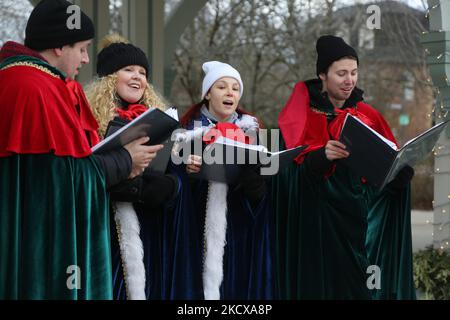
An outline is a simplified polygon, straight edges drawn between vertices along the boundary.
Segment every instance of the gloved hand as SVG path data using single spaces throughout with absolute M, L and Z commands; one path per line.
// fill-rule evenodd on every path
M 132 179 L 128 179 L 121 182 L 110 188 L 109 187 L 110 196 L 111 200 L 115 201 L 128 202 L 140 202 L 141 195 L 142 191 L 143 179 L 141 175 Z
M 403 167 L 397 174 L 395 178 L 387 185 L 387 188 L 392 192 L 398 193 L 399 192 L 410 182 L 414 175 L 414 170 L 411 166 L 407 165 L 407 166 Z
M 242 172 L 240 180 L 240 186 L 242 189 L 246 198 L 248 199 L 253 206 L 259 203 L 262 198 L 266 192 L 267 188 L 265 180 L 263 176 L 256 172 L 254 168 L 245 168 Z
M 149 209 L 156 208 L 163 205 L 169 201 L 177 194 L 178 188 L 178 178 L 171 174 L 164 174 L 153 172 L 146 170 L 143 175 L 143 187 L 141 195 L 141 200 L 144 208 Z

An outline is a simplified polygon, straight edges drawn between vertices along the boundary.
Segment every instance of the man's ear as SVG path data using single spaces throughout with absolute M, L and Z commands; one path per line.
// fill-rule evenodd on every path
M 58 57 L 62 56 L 63 52 L 63 48 L 65 47 L 61 47 L 59 48 L 54 48 L 52 49 L 54 54 Z
M 327 78 L 325 73 L 321 73 L 320 72 L 319 77 L 322 81 L 325 81 L 326 79 Z

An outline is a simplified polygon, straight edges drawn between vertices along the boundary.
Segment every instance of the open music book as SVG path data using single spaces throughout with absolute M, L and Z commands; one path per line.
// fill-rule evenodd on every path
M 366 178 L 368 182 L 377 187 L 381 190 L 387 184 L 394 179 L 397 174 L 404 166 L 408 165 L 412 167 L 418 162 L 424 159 L 433 149 L 441 133 L 445 128 L 449 121 L 440 123 L 405 143 L 406 144 L 398 150 L 394 142 L 388 140 L 354 116 L 347 114 L 340 136 L 339 140 L 345 144 L 350 154 L 348 158 L 338 160 L 349 167 L 356 173 Z

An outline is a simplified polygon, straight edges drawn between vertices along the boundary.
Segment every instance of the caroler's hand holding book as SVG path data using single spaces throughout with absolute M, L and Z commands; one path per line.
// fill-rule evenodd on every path
M 191 174 L 193 178 L 215 181 L 230 184 L 236 183 L 239 179 L 241 174 L 245 168 L 254 168 L 261 176 L 269 176 L 277 174 L 279 170 L 293 161 L 307 146 L 300 146 L 290 149 L 277 152 L 270 152 L 264 145 L 247 144 L 221 136 L 204 148 L 200 172 Z
M 349 157 L 337 160 L 347 166 L 357 174 L 366 178 L 368 182 L 380 190 L 395 178 L 398 172 L 407 165 L 412 167 L 418 162 L 424 159 L 433 149 L 441 133 L 449 122 L 447 121 L 438 124 L 405 143 L 404 146 L 398 149 L 395 143 L 388 140 L 354 116 L 347 114 L 340 136 L 339 140 L 346 145 L 346 150 L 350 153 Z
M 148 145 L 164 144 L 164 148 L 158 152 L 156 157 L 152 161 L 149 166 L 149 170 L 163 173 L 166 171 L 167 165 L 170 158 L 171 150 L 173 146 L 173 142 L 170 138 L 173 131 L 179 127 L 177 108 L 173 107 L 163 111 L 152 107 L 130 122 L 124 121 L 111 121 L 109 125 L 104 139 L 92 148 L 93 153 L 97 154 L 105 152 L 127 144 L 139 138 L 146 136 L 150 138 Z
M 133 120 L 111 134 L 92 148 L 92 153 L 100 153 L 117 148 L 117 147 L 124 146 L 132 141 L 142 137 L 147 136 L 150 138 L 148 145 L 154 145 L 163 143 L 169 138 L 174 130 L 179 127 L 178 117 L 176 112 L 176 108 L 172 107 L 165 111 L 165 112 L 155 108 L 151 108 L 146 111 Z

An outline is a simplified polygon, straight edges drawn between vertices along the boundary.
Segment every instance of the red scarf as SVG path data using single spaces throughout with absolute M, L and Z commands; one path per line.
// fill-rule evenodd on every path
M 330 123 L 328 126 L 329 134 L 330 132 L 330 137 L 334 140 L 339 140 L 340 134 L 342 130 L 343 125 L 346 118 L 347 114 L 349 114 L 358 118 L 363 122 L 370 127 L 374 127 L 374 122 L 363 113 L 359 112 L 358 109 L 353 107 L 354 108 L 349 108 L 341 109 L 335 108 L 334 111 L 337 115 Z
M 223 123 L 218 123 L 205 134 L 203 138 L 203 142 L 207 144 L 211 144 L 215 142 L 220 136 L 236 141 L 247 144 L 250 144 L 250 137 L 246 135 L 242 129 L 232 123 L 225 122 Z
M 145 106 L 140 104 L 132 104 L 128 106 L 127 110 L 118 107 L 117 106 L 116 111 L 120 118 L 130 121 L 131 121 L 136 118 L 143 113 L 149 109 Z

